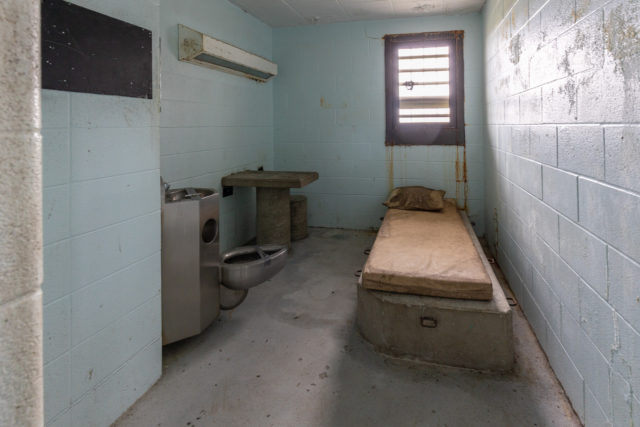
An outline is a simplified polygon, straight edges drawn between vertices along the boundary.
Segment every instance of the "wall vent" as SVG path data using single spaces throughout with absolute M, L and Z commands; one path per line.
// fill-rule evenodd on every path
M 277 64 L 259 56 L 246 51 L 197 31 L 179 24 L 178 28 L 179 42 L 179 60 L 242 76 L 261 82 L 265 82 L 277 75 Z

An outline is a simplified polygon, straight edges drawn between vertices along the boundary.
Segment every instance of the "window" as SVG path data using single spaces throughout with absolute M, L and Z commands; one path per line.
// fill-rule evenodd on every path
M 385 35 L 386 130 L 386 145 L 464 145 L 464 126 L 463 47 L 463 31 L 394 35 Z

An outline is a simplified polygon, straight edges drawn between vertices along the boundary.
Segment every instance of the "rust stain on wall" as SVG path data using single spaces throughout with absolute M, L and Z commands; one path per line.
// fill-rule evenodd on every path
M 456 182 L 456 197 L 458 208 L 468 212 L 468 182 L 467 169 L 466 146 L 462 146 L 462 162 L 460 159 L 461 146 L 456 146 L 456 160 L 455 164 Z M 460 206 L 460 201 L 461 197 L 463 200 L 462 206 Z
M 332 108 L 331 104 L 328 103 L 324 98 L 325 97 L 321 97 L 320 100 L 320 104 L 321 108 L 330 109 Z
M 498 213 L 497 208 L 494 208 L 494 214 L 493 218 L 495 225 L 495 240 L 493 244 L 494 246 L 494 254 L 497 259 L 498 254 L 499 240 L 499 228 Z
M 386 153 L 385 154 L 386 160 L 386 164 L 388 179 L 388 188 L 390 193 L 394 187 L 394 151 L 393 146 L 385 146 Z

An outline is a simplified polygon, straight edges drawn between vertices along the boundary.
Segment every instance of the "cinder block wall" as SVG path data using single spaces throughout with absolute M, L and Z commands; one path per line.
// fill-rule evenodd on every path
M 256 169 L 261 166 L 268 170 L 273 169 L 273 82 L 260 83 L 238 76 L 178 61 L 177 24 L 182 24 L 266 58 L 272 58 L 272 31 L 270 27 L 225 0 L 161 0 L 161 67 L 160 161 L 162 177 L 175 188 L 189 186 L 212 187 L 221 192 L 220 179 L 227 174 L 245 169 Z M 220 199 L 220 229 L 221 251 L 244 243 L 255 236 L 255 189 L 236 187 L 233 196 Z
M 158 130 L 158 88 L 155 84 L 153 100 L 47 90 L 42 91 L 43 150 L 44 296 L 44 359 L 45 423 L 51 426 L 105 426 L 110 424 L 155 382 L 161 373 L 160 264 L 160 186 Z M 73 0 L 79 5 L 153 31 L 153 50 L 158 52 L 158 0 L 111 0 L 107 2 Z M 154 71 L 159 62 L 154 54 Z
M 640 186 L 640 2 L 627 0 L 489 0 L 484 8 L 487 123 L 486 167 L 486 230 L 491 245 L 574 408 L 586 425 L 640 425 Z
M 477 233 L 484 234 L 484 164 L 483 160 L 484 128 L 482 43 L 482 20 L 478 13 L 454 16 L 432 16 L 274 29 L 274 57 L 280 68 L 275 83 L 274 108 L 274 144 L 276 168 L 282 170 L 311 170 L 320 172 L 320 179 L 300 191 L 308 196 L 309 225 L 361 229 L 378 228 L 386 208 L 381 204 L 394 186 L 418 185 L 447 190 L 446 197 L 457 198 L 460 208 L 466 204 Z M 464 174 L 465 148 L 452 146 L 405 146 L 385 147 L 384 34 L 443 31 L 465 30 L 464 59 L 467 188 L 465 192 Z

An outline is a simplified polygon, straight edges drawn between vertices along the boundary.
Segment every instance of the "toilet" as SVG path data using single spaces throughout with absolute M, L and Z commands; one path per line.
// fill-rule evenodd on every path
M 162 333 L 164 345 L 198 334 L 211 324 L 219 315 L 221 310 L 233 309 L 241 304 L 250 289 L 270 279 L 284 267 L 289 249 L 285 246 L 273 245 L 245 246 L 232 249 L 222 254 L 219 253 L 219 193 L 212 189 L 192 188 L 169 189 L 168 185 L 162 183 Z
M 247 246 L 236 248 L 223 254 L 221 258 L 220 271 L 221 275 L 220 282 L 225 287 L 236 290 L 247 290 L 260 284 L 268 280 L 283 268 L 285 263 L 288 251 L 287 246 L 275 245 L 263 245 L 259 246 Z

